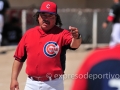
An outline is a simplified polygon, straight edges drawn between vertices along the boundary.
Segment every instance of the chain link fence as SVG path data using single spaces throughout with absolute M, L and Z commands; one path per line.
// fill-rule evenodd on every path
M 99 44 L 108 44 L 110 40 L 110 36 L 112 28 L 112 26 L 110 23 L 106 29 L 103 29 L 102 27 L 102 23 L 105 21 L 108 14 L 108 9 L 103 10 L 95 9 L 97 10 L 93 9 L 71 9 L 67 8 L 69 9 L 58 9 L 58 13 L 60 16 L 63 24 L 62 28 L 68 29 L 69 26 L 73 26 L 78 28 L 80 33 L 81 33 L 83 39 L 82 44 L 93 44 L 93 39 L 94 39 L 93 35 L 94 27 L 98 28 L 96 30 L 96 36 L 97 38 L 96 43 Z M 35 13 L 37 10 L 33 9 L 35 10 L 16 10 L 16 15 L 18 15 L 18 16 L 21 21 L 21 25 L 23 32 L 24 32 L 30 28 L 35 26 L 37 24 L 34 17 L 33 17 Z M 97 17 L 95 20 L 94 18 L 94 12 L 96 12 Z M 94 23 L 94 21 L 98 22 L 95 24 L 97 25 L 93 25 Z M 12 9 L 11 12 L 13 12 Z M 12 16 L 11 14 L 10 16 Z M 15 15 L 15 12 L 14 13 Z
M 67 9 L 65 10 L 64 8 L 63 10 L 59 10 L 58 14 L 59 13 L 60 14 L 63 24 L 63 28 L 67 28 L 66 29 L 70 26 L 73 26 L 78 28 L 80 33 L 81 33 L 83 40 L 82 44 L 83 43 L 92 43 L 92 27 L 93 13 L 91 10 L 86 10 L 72 9 L 74 10 Z

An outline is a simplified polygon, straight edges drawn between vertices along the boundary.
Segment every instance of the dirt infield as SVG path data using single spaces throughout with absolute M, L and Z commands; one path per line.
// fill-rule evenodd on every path
M 10 79 L 11 76 L 12 66 L 14 59 L 13 57 L 14 53 L 16 47 L 9 47 L 1 48 L 0 46 L 0 89 L 3 90 L 9 90 L 10 81 L 11 77 Z M 72 83 L 73 77 L 72 79 L 71 75 L 74 75 L 77 70 L 77 68 L 81 65 L 83 61 L 91 50 L 87 51 L 83 50 L 85 49 L 80 49 L 83 47 L 79 47 L 81 48 L 75 51 L 69 51 L 68 49 L 67 54 L 66 67 L 64 81 L 65 90 L 70 90 L 70 88 Z M 19 81 L 20 86 L 20 90 L 24 90 L 24 87 L 27 75 L 25 73 L 25 63 L 24 65 L 21 72 L 20 73 L 18 81 Z M 6 51 L 8 52 L 3 52 Z

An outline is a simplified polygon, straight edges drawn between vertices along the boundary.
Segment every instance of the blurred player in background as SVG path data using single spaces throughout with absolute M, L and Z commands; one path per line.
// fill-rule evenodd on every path
M 2 38 L 2 33 L 4 24 L 4 20 L 6 12 L 7 12 L 8 8 L 10 8 L 10 6 L 8 0 L 0 0 L 0 44 L 1 46 Z
M 19 18 L 14 16 L 12 16 L 9 22 L 5 23 L 3 28 L 2 37 L 3 37 L 2 40 L 2 45 L 1 43 L 2 46 L 13 45 L 17 45 L 20 40 L 22 36 L 22 30 L 20 24 Z
M 85 60 L 83 64 L 79 68 L 77 73 L 75 74 L 76 76 L 73 83 L 72 88 L 71 90 L 120 90 L 120 46 L 119 44 L 113 47 L 114 48 L 109 48 L 109 47 L 97 49 L 93 51 L 92 52 Z
M 109 14 L 106 21 L 104 22 L 102 26 L 104 27 L 102 28 L 106 28 L 108 24 L 108 23 L 112 22 L 113 24 L 111 36 L 111 40 L 109 45 L 112 47 L 116 45 L 118 43 L 120 43 L 120 0 L 113 0 L 114 2 L 114 4 L 111 8 L 109 12 Z

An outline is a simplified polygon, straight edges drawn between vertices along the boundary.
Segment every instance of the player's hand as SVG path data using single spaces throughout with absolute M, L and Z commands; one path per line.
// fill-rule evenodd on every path
M 19 85 L 17 81 L 16 80 L 12 80 L 10 86 L 10 90 L 19 90 Z
M 69 26 L 69 29 L 73 37 L 73 38 L 77 39 L 79 35 L 79 32 L 77 28 L 75 27 Z
M 103 28 L 105 29 L 107 27 L 107 23 L 105 21 L 102 25 Z

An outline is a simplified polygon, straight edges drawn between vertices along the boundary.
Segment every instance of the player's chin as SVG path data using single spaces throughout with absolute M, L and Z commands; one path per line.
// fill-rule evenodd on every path
M 51 29 L 50 28 L 48 25 L 43 25 L 41 26 L 43 30 L 47 31 Z

